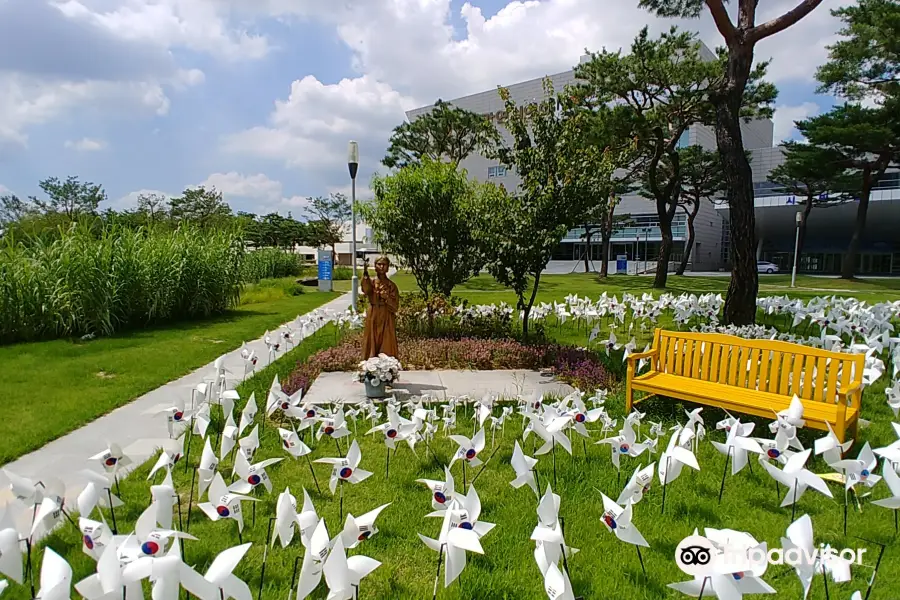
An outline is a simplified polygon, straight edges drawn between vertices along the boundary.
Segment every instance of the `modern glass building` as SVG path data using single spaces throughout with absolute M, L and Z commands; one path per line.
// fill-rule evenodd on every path
M 768 174 L 784 160 L 781 148 L 773 146 L 773 124 L 771 120 L 756 120 L 742 124 L 743 144 L 751 152 L 757 222 L 758 258 L 776 263 L 783 271 L 791 268 L 796 230 L 796 213 L 803 208 L 794 196 L 785 193 L 767 179 Z M 900 274 L 900 173 L 893 171 L 885 174 L 873 192 L 857 272 L 861 274 Z M 799 265 L 801 273 L 837 273 L 849 242 L 856 215 L 857 201 L 813 208 L 807 226 L 806 240 Z M 612 241 L 611 258 L 624 255 L 641 267 L 653 269 L 661 239 L 655 204 L 640 195 L 630 195 L 621 199 L 615 213 L 628 216 L 628 226 L 617 229 Z M 718 200 L 702 204 L 695 221 L 696 238 L 689 261 L 689 271 L 712 271 L 728 269 L 729 255 L 728 206 Z M 508 190 L 515 190 L 521 182 L 514 171 L 481 155 L 472 155 L 462 163 L 469 176 L 503 185 Z M 453 105 L 491 117 L 499 126 L 505 106 L 495 89 L 448 101 Z M 586 248 L 583 228 L 567 232 L 553 255 L 556 260 L 583 260 Z M 543 98 L 542 78 L 506 86 L 519 107 Z M 710 150 L 716 149 L 715 131 L 701 124 L 693 124 L 678 142 L 681 146 L 698 145 Z M 686 216 L 678 210 L 673 225 L 674 243 L 673 264 L 681 260 L 687 235 Z M 548 76 L 557 91 L 575 82 L 574 70 Z M 601 256 L 599 236 L 595 234 L 591 244 L 591 260 L 598 261 Z M 412 120 L 431 110 L 431 105 L 407 112 L 407 119 Z M 501 127 L 501 134 L 509 141 L 508 135 Z

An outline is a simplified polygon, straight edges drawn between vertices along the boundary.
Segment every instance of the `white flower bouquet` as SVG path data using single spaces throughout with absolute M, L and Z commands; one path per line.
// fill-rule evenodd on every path
M 384 384 L 389 385 L 398 379 L 401 368 L 401 364 L 396 358 L 388 356 L 383 353 L 376 357 L 373 357 L 359 363 L 358 368 L 357 375 L 359 382 L 364 382 L 368 381 L 370 385 L 377 386 Z

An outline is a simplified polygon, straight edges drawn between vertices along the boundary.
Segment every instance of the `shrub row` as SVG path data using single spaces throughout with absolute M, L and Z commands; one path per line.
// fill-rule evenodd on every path
M 241 277 L 244 282 L 256 283 L 262 279 L 298 276 L 303 273 L 304 267 L 300 255 L 288 252 L 275 248 L 261 248 L 247 253 L 244 257 L 241 267 Z

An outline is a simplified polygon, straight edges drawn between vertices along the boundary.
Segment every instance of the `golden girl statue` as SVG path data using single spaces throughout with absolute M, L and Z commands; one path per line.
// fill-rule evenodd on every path
M 365 324 L 363 343 L 363 359 L 374 357 L 382 353 L 395 358 L 399 358 L 399 351 L 396 334 L 396 315 L 399 305 L 399 289 L 387 276 L 387 272 L 390 266 L 390 261 L 385 255 L 375 261 L 376 278 L 371 280 L 368 270 L 368 259 L 365 260 L 362 284 L 362 290 L 369 302 Z

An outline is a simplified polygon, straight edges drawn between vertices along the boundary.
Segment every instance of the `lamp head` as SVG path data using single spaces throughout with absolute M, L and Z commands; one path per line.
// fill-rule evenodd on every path
M 359 152 L 358 143 L 355 141 L 350 141 L 348 145 L 348 165 L 351 177 L 351 179 L 355 179 L 357 174 L 359 162 Z
M 798 225 L 802 224 L 803 220 L 803 213 L 798 211 L 795 215 L 796 222 Z

